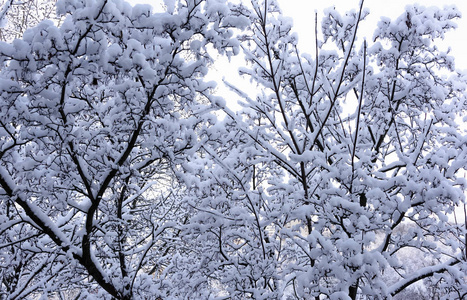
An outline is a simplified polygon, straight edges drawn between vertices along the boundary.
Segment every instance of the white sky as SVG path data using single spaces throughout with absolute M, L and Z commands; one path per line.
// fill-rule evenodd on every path
M 441 49 L 446 49 L 450 46 L 452 50 L 451 54 L 456 58 L 456 68 L 467 70 L 467 0 L 448 0 L 444 1 L 438 0 L 384 0 L 364 0 L 364 7 L 370 8 L 370 13 L 365 22 L 361 23 L 360 33 L 364 34 L 371 41 L 374 29 L 381 16 L 385 16 L 394 19 L 401 15 L 404 11 L 405 6 L 417 3 L 427 7 L 432 6 L 442 7 L 446 5 L 455 5 L 465 17 L 457 20 L 458 28 L 454 31 L 448 33 L 443 44 L 439 44 Z M 334 6 L 342 14 L 351 9 L 357 9 L 359 4 L 359 0 L 336 0 L 332 1 L 326 0 L 278 0 L 284 15 L 290 17 L 294 20 L 294 30 L 298 33 L 299 39 L 299 46 L 302 52 L 312 52 L 307 49 L 313 49 L 314 41 L 314 21 L 315 9 L 318 13 L 318 27 L 323 16 L 323 9 Z

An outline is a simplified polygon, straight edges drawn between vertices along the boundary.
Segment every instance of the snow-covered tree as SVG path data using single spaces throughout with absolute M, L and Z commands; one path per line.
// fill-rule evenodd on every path
M 327 10 L 318 36 L 318 23 L 314 30 L 317 37 L 313 55 L 300 54 L 290 20 L 282 16 L 276 0 L 252 0 L 250 5 L 235 5 L 225 0 L 165 0 L 165 12 L 153 12 L 151 6 L 132 6 L 120 0 L 58 0 L 57 11 L 63 22 L 44 21 L 25 32 L 22 38 L 0 44 L 0 299 L 11 299 L 201 299 L 220 298 L 243 299 L 382 299 L 418 295 L 414 283 L 425 282 L 432 294 L 451 299 L 466 297 L 466 224 L 449 219 L 456 206 L 464 203 L 465 182 L 460 175 L 467 162 L 467 137 L 461 125 L 466 111 L 466 76 L 454 70 L 454 59 L 435 45 L 452 28 L 460 14 L 454 7 L 441 9 L 410 6 L 398 20 L 381 19 L 371 42 L 356 39 L 367 13 L 362 6 L 342 16 L 334 9 Z M 225 83 L 242 98 L 242 109 L 234 112 L 222 98 L 213 95 L 215 85 L 204 81 L 214 50 L 231 57 L 242 47 L 247 61 L 239 72 L 256 84 L 257 96 Z M 236 28 L 247 28 L 242 38 L 235 38 Z M 415 261 L 409 253 L 425 257 Z
M 36 25 L 45 19 L 49 19 L 57 21 L 58 23 L 59 19 L 56 14 L 55 4 L 56 0 L 28 0 L 24 1 L 6 0 L 1 3 L 0 18 L 0 40 L 5 41 L 12 41 L 13 39 L 21 37 L 25 30 Z
M 250 32 L 241 40 L 248 64 L 239 72 L 253 81 L 260 92 L 254 96 L 227 83 L 242 99 L 242 111 L 233 111 L 219 100 L 215 104 L 226 116 L 222 124 L 205 131 L 203 148 L 186 166 L 193 174 L 189 201 L 199 211 L 192 219 L 189 235 L 200 256 L 197 277 L 210 279 L 218 294 L 234 298 L 275 299 L 286 297 L 301 299 L 384 299 L 398 295 L 414 283 L 430 278 L 436 281 L 441 295 L 450 299 L 465 297 L 467 291 L 466 226 L 449 221 L 456 206 L 464 202 L 465 180 L 459 175 L 467 166 L 467 137 L 461 125 L 466 111 L 466 77 L 454 69 L 454 59 L 435 45 L 448 31 L 456 27 L 454 20 L 461 15 L 453 6 L 440 9 L 411 6 L 396 20 L 381 18 L 371 42 L 357 40 L 357 33 L 368 13 L 362 6 L 341 16 L 335 9 L 328 9 L 321 24 L 321 36 L 316 23 L 316 47 L 311 55 L 299 53 L 290 20 L 282 16 L 276 0 L 252 1 Z M 403 251 L 416 248 L 430 265 L 413 266 L 404 261 Z
M 131 6 L 120 0 L 65 0 L 57 2 L 57 10 L 64 20 L 60 27 L 49 21 L 44 21 L 25 32 L 23 38 L 0 44 L 1 81 L 0 86 L 0 299 L 48 298 L 153 299 L 174 292 L 164 276 L 165 267 L 171 263 L 174 250 L 183 251 L 178 244 L 180 228 L 187 221 L 187 212 L 180 201 L 184 190 L 173 174 L 178 164 L 199 146 L 194 130 L 205 121 L 200 109 L 210 96 L 213 85 L 202 81 L 212 60 L 207 51 L 208 46 L 228 56 L 238 52 L 238 42 L 230 29 L 235 26 L 246 26 L 249 20 L 237 14 L 232 5 L 220 0 L 165 1 L 167 11 L 155 13 L 148 5 Z

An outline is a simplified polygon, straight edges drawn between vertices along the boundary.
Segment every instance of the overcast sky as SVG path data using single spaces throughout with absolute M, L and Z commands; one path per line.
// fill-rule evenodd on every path
M 456 68 L 467 70 L 467 0 L 425 0 L 421 1 L 413 0 L 365 0 L 364 7 L 370 8 L 370 14 L 365 22 L 361 24 L 361 32 L 369 39 L 371 39 L 374 29 L 381 16 L 385 16 L 394 19 L 401 15 L 407 5 L 418 3 L 424 6 L 435 6 L 442 7 L 446 5 L 454 5 L 463 13 L 464 18 L 457 20 L 459 28 L 447 34 L 444 46 L 453 48 L 451 53 L 456 59 Z M 359 4 L 359 0 L 278 0 L 283 11 L 283 14 L 293 18 L 294 22 L 294 30 L 299 34 L 299 44 L 302 52 L 312 52 L 306 49 L 312 47 L 314 39 L 314 15 L 315 9 L 318 13 L 318 22 L 323 18 L 323 10 L 328 7 L 335 6 L 341 14 L 350 9 L 357 9 Z

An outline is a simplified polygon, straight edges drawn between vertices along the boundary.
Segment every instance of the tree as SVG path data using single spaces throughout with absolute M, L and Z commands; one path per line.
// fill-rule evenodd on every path
M 290 21 L 282 16 L 276 0 L 252 1 L 251 24 L 242 44 L 248 64 L 240 69 L 240 73 L 250 78 L 260 93 L 254 96 L 227 83 L 241 97 L 243 108 L 237 113 L 218 100 L 214 105 L 226 115 L 219 131 L 205 131 L 202 151 L 189 162 L 189 169 L 195 170 L 190 201 L 198 210 L 189 234 L 195 248 L 202 248 L 199 273 L 216 280 L 219 293 L 234 298 L 277 299 L 283 298 L 314 299 L 385 299 L 399 294 L 416 282 L 431 278 L 439 282 L 445 299 L 464 298 L 467 291 L 465 225 L 452 223 L 448 219 L 455 207 L 464 202 L 465 180 L 458 175 L 467 165 L 466 131 L 459 124 L 466 111 L 466 76 L 454 70 L 454 59 L 438 48 L 434 42 L 442 39 L 447 31 L 455 28 L 454 20 L 461 15 L 453 6 L 442 9 L 411 6 L 396 21 L 383 17 L 376 28 L 373 43 L 357 41 L 357 32 L 368 12 L 364 10 L 362 1 L 358 10 L 341 15 L 334 9 L 327 10 L 321 25 L 322 41 L 317 36 L 314 55 L 300 55 Z M 433 265 L 407 269 L 401 252 L 412 248 L 418 249 Z
M 187 211 L 183 210 L 181 198 L 185 190 L 173 174 L 176 166 L 184 161 L 184 157 L 198 147 L 195 129 L 205 121 L 199 111 L 210 96 L 212 84 L 202 81 L 211 59 L 207 51 L 208 45 L 229 56 L 238 51 L 238 42 L 233 38 L 231 27 L 247 25 L 247 19 L 237 15 L 233 6 L 222 1 L 166 1 L 167 12 L 154 13 L 149 6 L 139 5 L 132 7 L 123 1 L 64 1 L 57 2 L 57 11 L 65 19 L 60 27 L 47 20 L 26 31 L 22 39 L 0 44 L 1 81 L 0 118 L 0 266 L 2 299 L 21 299 L 34 297 L 128 299 L 154 298 L 172 292 L 164 279 L 164 269 L 171 261 L 174 249 L 181 250 L 178 244 L 180 228 L 187 220 Z
M 384 17 L 376 28 L 373 44 L 357 41 L 357 31 L 367 14 L 362 2 L 358 10 L 342 15 L 330 8 L 322 23 L 322 41 L 317 38 L 313 56 L 300 54 L 290 20 L 282 16 L 276 0 L 252 1 L 250 6 L 219 0 L 165 1 L 166 12 L 154 13 L 149 6 L 131 6 L 119 0 L 90 1 L 60 0 L 56 7 L 64 20 L 60 27 L 47 20 L 26 31 L 21 39 L 0 45 L 0 268 L 2 299 L 48 298 L 109 299 L 310 298 L 321 299 L 391 298 L 414 292 L 407 287 L 424 280 L 446 298 L 464 298 L 466 291 L 466 224 L 449 222 L 448 216 L 464 199 L 465 182 L 459 175 L 467 164 L 466 136 L 458 124 L 466 109 L 466 76 L 455 71 L 452 58 L 433 43 L 455 26 L 453 20 L 461 14 L 453 8 L 438 9 L 413 6 L 394 22 Z M 214 84 L 203 80 L 213 60 L 210 55 L 212 48 L 230 57 L 243 47 L 247 64 L 239 70 L 262 91 L 253 97 L 227 83 L 243 100 L 241 111 L 233 111 L 222 98 L 214 95 Z M 408 268 L 404 252 L 416 247 L 429 264 Z M 237 28 L 247 28 L 240 38 L 235 37 Z
M 9 0 L 3 2 L 0 14 L 0 41 L 11 41 L 16 38 L 20 38 L 26 29 L 36 25 L 45 19 L 51 19 L 58 20 L 55 15 L 55 1 L 35 1 L 31 0 L 18 2 L 18 1 Z M 22 288 L 19 284 L 19 279 L 24 271 L 30 270 L 31 264 L 37 256 L 27 251 L 22 251 L 21 247 L 9 247 L 5 246 L 15 242 L 16 237 L 22 236 L 23 230 L 27 230 L 26 224 L 18 224 L 13 230 L 9 231 L 9 235 L 1 236 L 2 246 L 12 252 L 7 255 L 2 255 L 4 269 L 0 272 L 2 280 L 0 299 L 2 299 L 9 294 L 14 294 L 17 288 Z M 5 213 L 5 217 L 11 220 L 12 218 L 11 204 L 9 204 Z M 35 266 L 36 270 L 46 267 L 47 259 Z M 6 231 L 1 232 L 6 234 Z
M 36 25 L 46 19 L 54 20 L 59 23 L 59 19 L 55 13 L 55 1 L 43 0 L 33 0 L 21 1 L 7 0 L 2 2 L 2 8 L 0 14 L 0 22 L 2 27 L 0 30 L 0 40 L 5 41 L 11 41 L 16 38 L 20 38 L 25 31 L 27 29 Z

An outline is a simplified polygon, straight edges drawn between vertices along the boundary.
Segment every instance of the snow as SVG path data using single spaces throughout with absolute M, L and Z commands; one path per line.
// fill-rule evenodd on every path
M 121 0 L 107 2 L 59 0 L 57 9 L 67 15 L 60 28 L 48 20 L 28 30 L 22 39 L 0 45 L 1 74 L 0 79 L 0 229 L 0 272 L 13 272 L 21 261 L 19 272 L 33 276 L 30 281 L 23 277 L 17 290 L 55 296 L 58 290 L 78 290 L 108 299 L 132 292 L 135 298 L 192 298 L 207 299 L 216 297 L 278 299 L 296 294 L 302 298 L 349 299 L 350 288 L 358 282 L 358 297 L 389 297 L 421 277 L 436 275 L 446 284 L 465 291 L 462 279 L 465 263 L 458 255 L 462 250 L 463 228 L 449 222 L 448 214 L 464 200 L 463 181 L 458 175 L 465 169 L 465 134 L 458 125 L 464 113 L 466 76 L 435 76 L 440 72 L 452 74 L 452 58 L 437 49 L 437 39 L 456 26 L 451 21 L 459 14 L 451 8 L 441 10 L 412 6 L 397 19 L 382 19 L 375 31 L 375 41 L 369 41 L 365 59 L 359 43 L 354 44 L 357 17 L 365 18 L 366 10 L 341 14 L 331 8 L 322 23 L 323 39 L 318 41 L 317 62 L 314 55 L 300 55 L 290 19 L 282 16 L 275 0 L 266 7 L 253 0 L 256 10 L 224 0 L 192 1 L 165 1 L 166 11 L 154 13 L 149 5 L 130 6 Z M 236 95 L 231 97 L 218 88 L 222 75 L 208 83 L 206 76 L 217 55 L 230 56 L 244 50 L 246 60 L 232 60 L 254 88 L 240 88 L 228 80 L 223 81 Z M 427 257 L 418 266 L 405 256 L 416 248 Z M 236 109 L 231 106 L 239 97 L 243 107 Z M 38 259 L 29 258 L 32 249 Z M 362 106 L 354 102 L 361 97 Z

